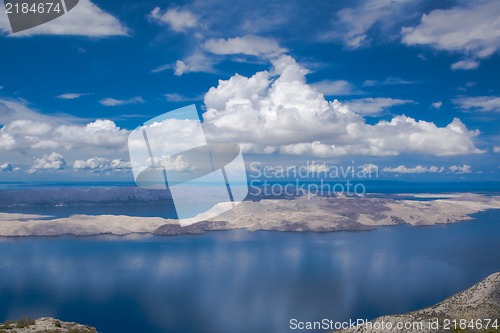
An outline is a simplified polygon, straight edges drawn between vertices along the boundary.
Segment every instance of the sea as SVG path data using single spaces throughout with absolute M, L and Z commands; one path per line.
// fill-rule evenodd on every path
M 452 224 L 418 227 L 403 225 L 378 228 L 372 231 L 319 233 L 307 232 L 248 231 L 240 230 L 208 232 L 200 235 L 154 236 L 148 235 L 75 237 L 71 236 L 43 237 L 0 238 L 0 320 L 48 316 L 95 326 L 102 333 L 145 333 L 190 332 L 239 333 L 321 332 L 326 330 L 294 330 L 291 322 L 312 322 L 326 319 L 333 322 L 375 318 L 382 315 L 403 313 L 429 306 L 473 285 L 492 273 L 500 271 L 500 210 L 490 210 L 474 214 L 472 220 Z M 398 192 L 411 193 L 411 189 L 386 191 L 387 195 Z M 427 187 L 426 193 L 445 193 L 441 186 L 434 192 Z M 474 192 L 493 193 L 487 188 L 481 187 Z

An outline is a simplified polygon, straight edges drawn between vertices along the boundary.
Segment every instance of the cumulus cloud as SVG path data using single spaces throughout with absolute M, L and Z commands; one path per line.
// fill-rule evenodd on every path
M 66 166 L 66 162 L 61 154 L 54 152 L 50 154 L 45 155 L 41 158 L 36 158 L 31 168 L 27 173 L 34 173 L 40 170 L 48 169 L 59 170 L 63 170 Z
M 73 169 L 78 170 L 86 170 L 90 171 L 95 172 L 116 171 L 127 170 L 131 168 L 130 162 L 119 159 L 109 159 L 101 157 L 93 157 L 85 161 L 83 160 L 76 160 L 73 165 Z
M 443 167 L 439 167 L 435 166 L 427 167 L 419 165 L 418 165 L 414 167 L 407 167 L 403 165 L 401 165 L 397 167 L 386 167 L 381 170 L 385 173 L 395 173 L 406 174 L 427 173 L 440 173 L 444 171 L 446 169 Z
M 414 103 L 414 101 L 410 100 L 397 99 L 389 98 L 365 98 L 361 99 L 357 99 L 349 101 L 343 103 L 348 106 L 351 111 L 361 115 L 375 115 L 379 114 L 393 106 L 402 105 L 410 103 Z
M 151 20 L 156 23 L 169 26 L 173 30 L 177 32 L 184 32 L 188 30 L 197 26 L 198 22 L 197 16 L 190 11 L 186 9 L 177 8 L 171 8 L 167 10 L 163 11 L 158 7 L 156 7 L 151 11 L 150 16 Z
M 454 173 L 465 174 L 472 173 L 472 167 L 469 165 L 464 164 L 463 166 L 451 166 L 450 165 L 449 170 Z
M 175 171 L 179 172 L 192 170 L 195 168 L 189 162 L 183 155 L 179 155 L 175 156 L 175 158 L 170 155 L 164 155 L 157 163 L 163 167 L 166 171 Z
M 280 47 L 276 40 L 253 35 L 244 35 L 246 36 L 223 39 L 209 39 L 203 44 L 203 48 L 208 51 L 215 54 L 224 55 L 242 54 L 256 56 L 262 56 L 271 57 L 279 55 L 287 51 L 285 49 Z
M 473 60 L 462 60 L 452 64 L 451 67 L 452 70 L 469 70 L 476 69 L 478 68 L 480 64 L 479 61 Z
M 326 173 L 330 171 L 330 167 L 325 163 L 323 163 L 321 164 L 314 161 L 312 163 L 308 164 L 307 165 L 307 171 L 310 173 L 318 173 L 316 174 L 322 173 Z
M 80 0 L 77 6 L 65 14 L 51 21 L 33 28 L 13 34 L 11 32 L 11 28 L 4 10 L 0 10 L 0 30 L 6 32 L 9 36 L 16 37 L 39 35 L 74 35 L 94 37 L 123 36 L 128 35 L 128 31 L 126 27 L 122 25 L 118 19 L 101 9 L 89 0 Z
M 122 100 L 120 100 L 112 98 L 105 98 L 100 100 L 99 103 L 105 106 L 118 106 L 134 104 L 141 104 L 145 103 L 142 97 L 133 97 L 133 98 Z
M 81 98 L 79 97 L 91 95 L 90 93 L 65 93 L 60 95 L 59 95 L 55 98 L 69 100 L 76 99 Z
M 354 85 L 348 81 L 342 80 L 324 80 L 312 84 L 317 90 L 326 96 L 336 96 L 351 95 L 359 93 L 355 89 Z
M 469 111 L 490 112 L 500 112 L 500 97 L 496 96 L 483 96 L 469 97 L 464 96 L 454 99 L 453 102 L 454 104 L 458 105 L 461 109 Z
M 406 27 L 402 28 L 402 42 L 408 45 L 427 45 L 439 50 L 442 50 L 462 53 L 470 57 L 479 59 L 489 57 L 500 49 L 500 22 L 498 18 L 500 15 L 500 6 L 497 0 L 490 0 L 486 1 L 477 1 L 469 2 L 463 6 L 459 6 L 449 9 L 437 9 L 428 14 L 422 16 L 420 24 L 414 27 Z M 478 66 L 477 61 L 468 60 L 454 64 L 455 69 L 471 69 Z
M 440 101 L 436 101 L 438 102 L 433 102 L 431 105 L 432 108 L 439 110 L 441 108 L 442 104 L 442 102 Z
M 5 100 L 0 100 L 0 123 L 5 124 L 0 130 L 0 150 L 24 152 L 28 150 L 47 150 L 64 149 L 68 150 L 79 149 L 87 149 L 95 151 L 96 149 L 123 150 L 126 146 L 128 131 L 120 128 L 111 120 L 98 120 L 86 124 L 80 119 L 62 116 L 56 117 L 39 114 L 20 102 Z
M 496 153 L 500 153 L 500 146 L 494 146 L 493 149 L 494 152 Z
M 420 121 L 404 116 L 398 116 L 388 121 L 381 121 L 373 125 L 365 123 L 364 119 L 336 100 L 332 102 L 326 101 L 321 93 L 306 83 L 307 70 L 303 68 L 290 56 L 283 56 L 273 61 L 274 70 L 259 72 L 249 78 L 238 74 L 227 80 L 219 80 L 218 86 L 210 88 L 204 99 L 206 110 L 203 116 L 208 135 L 239 143 L 244 151 L 250 152 L 271 153 L 278 152 L 295 155 L 335 156 L 350 154 L 367 155 L 398 155 L 402 153 L 432 154 L 441 156 L 480 153 L 473 143 L 473 138 L 480 133 L 476 131 L 469 131 L 459 119 L 455 119 L 445 127 L 438 127 L 433 122 Z

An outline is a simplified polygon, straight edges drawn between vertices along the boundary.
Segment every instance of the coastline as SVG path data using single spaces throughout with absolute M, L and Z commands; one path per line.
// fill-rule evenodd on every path
M 500 196 L 490 196 L 467 193 L 445 195 L 441 198 L 426 201 L 391 198 L 351 197 L 340 196 L 336 197 L 319 197 L 306 195 L 292 199 L 263 199 L 259 201 L 245 201 L 228 211 L 214 218 L 184 227 L 180 226 L 178 220 L 155 217 L 139 217 L 120 215 L 75 215 L 65 218 L 52 218 L 46 215 L 10 213 L 0 213 L 0 237 L 43 236 L 58 236 L 62 235 L 85 236 L 105 234 L 121 236 L 132 234 L 174 235 L 185 234 L 197 234 L 205 232 L 236 229 L 305 232 L 364 231 L 373 230 L 380 226 L 407 224 L 413 226 L 426 226 L 471 220 L 471 214 L 487 210 L 500 208 Z M 414 198 L 432 196 L 425 194 L 417 194 Z

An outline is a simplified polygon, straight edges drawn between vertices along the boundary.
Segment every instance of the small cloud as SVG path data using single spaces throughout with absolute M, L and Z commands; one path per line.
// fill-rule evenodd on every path
M 490 112 L 500 112 L 500 96 L 484 96 L 468 97 L 464 96 L 453 99 L 453 103 L 459 106 L 461 109 L 469 111 Z
M 99 103 L 105 106 L 118 106 L 134 104 L 141 104 L 145 103 L 145 102 L 142 97 L 134 97 L 132 98 L 123 100 L 113 99 L 115 98 L 110 98 L 100 99 Z
M 6 162 L 7 163 L 0 164 L 0 172 L 5 172 L 18 171 L 21 169 L 17 167 L 13 167 L 10 163 Z
M 31 169 L 27 172 L 31 174 L 43 169 L 63 170 L 66 166 L 66 162 L 61 154 L 54 152 L 50 153 L 52 154 L 45 155 L 41 158 L 36 158 L 31 168 Z
M 472 173 L 472 167 L 469 165 L 464 164 L 463 166 L 450 166 L 449 169 L 451 172 L 456 173 L 463 174 L 467 174 Z
M 195 169 L 183 155 L 177 155 L 175 158 L 169 155 L 164 155 L 160 160 L 159 158 L 158 164 L 162 166 L 167 171 L 173 171 L 180 172 L 193 170 Z
M 439 110 L 441 108 L 442 104 L 442 102 L 440 101 L 438 101 L 431 104 L 432 109 L 433 108 Z
M 106 158 L 98 157 L 94 157 L 85 161 L 83 160 L 76 160 L 73 165 L 73 169 L 78 171 L 85 170 L 94 172 L 117 171 L 121 171 L 131 169 L 131 165 L 130 162 L 119 159 L 114 159 L 110 160 Z
M 172 65 L 170 64 L 164 64 L 166 65 L 162 65 L 155 68 L 151 70 L 151 73 L 158 73 L 172 68 Z
M 203 98 L 203 96 L 190 97 L 175 93 L 168 93 L 164 95 L 169 102 L 186 102 L 191 101 L 202 100 Z
M 392 173 L 409 174 L 430 173 L 440 173 L 444 171 L 446 169 L 443 167 L 439 167 L 435 166 L 427 167 L 419 165 L 418 165 L 414 167 L 407 167 L 403 165 L 401 165 L 397 167 L 385 167 L 382 171 L 385 173 Z
M 357 94 L 360 93 L 355 90 L 355 86 L 351 83 L 347 81 L 343 80 L 322 80 L 311 85 L 324 95 L 329 96 L 340 96 Z
M 493 146 L 493 151 L 496 153 L 500 153 L 500 146 L 495 146 L 494 148 Z
M 374 115 L 379 114 L 384 111 L 393 106 L 402 105 L 415 102 L 411 100 L 407 100 L 388 98 L 364 98 L 343 102 L 348 106 L 350 110 L 358 114 L 365 115 Z
M 365 87 L 385 86 L 390 85 L 404 85 L 415 84 L 418 82 L 406 80 L 396 77 L 388 77 L 382 81 L 372 80 L 365 80 L 361 86 Z
M 208 57 L 201 52 L 196 52 L 183 60 L 177 60 L 173 67 L 175 76 L 180 76 L 187 73 L 196 72 L 200 72 L 211 73 L 215 72 L 213 67 L 214 63 L 214 60 Z
M 478 61 L 474 60 L 462 60 L 452 64 L 451 67 L 452 70 L 471 70 L 476 69 L 478 68 L 480 64 Z
M 83 96 L 92 95 L 91 93 L 66 93 L 56 96 L 57 97 L 55 98 L 68 100 L 77 99 Z
M 254 56 L 263 56 L 270 57 L 277 56 L 287 51 L 286 49 L 280 47 L 276 40 L 253 35 L 246 35 L 241 37 L 214 39 L 207 40 L 203 45 L 204 49 L 212 53 L 222 55 L 229 55 L 242 54 Z
M 177 32 L 184 32 L 188 30 L 197 26 L 198 22 L 198 18 L 190 11 L 186 9 L 182 9 L 178 7 L 163 11 L 159 7 L 155 7 L 151 12 L 149 16 L 152 21 L 158 24 L 163 25 L 167 25 L 173 30 Z
M 308 173 L 318 173 L 316 174 L 322 173 L 326 173 L 330 171 L 330 167 L 325 163 L 320 164 L 313 161 L 312 163 L 307 165 L 307 169 Z

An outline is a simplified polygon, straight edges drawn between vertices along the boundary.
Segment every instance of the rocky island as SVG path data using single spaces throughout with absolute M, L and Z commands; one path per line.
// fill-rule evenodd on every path
M 433 195 L 405 195 L 389 197 L 320 197 L 305 195 L 290 199 L 264 199 L 257 201 L 245 201 L 226 212 L 217 216 L 186 227 L 181 227 L 178 220 L 155 217 L 139 217 L 119 215 L 74 215 L 64 218 L 55 218 L 51 216 L 31 214 L 0 213 L 0 236 L 46 236 L 69 235 L 96 235 L 100 234 L 119 235 L 142 233 L 161 235 L 194 234 L 214 230 L 245 229 L 251 231 L 261 230 L 292 231 L 298 232 L 307 231 L 319 232 L 372 230 L 380 226 L 407 224 L 414 226 L 422 226 L 451 223 L 472 219 L 471 214 L 490 209 L 500 209 L 500 197 L 466 193 L 437 196 Z M 232 203 L 220 203 L 212 208 L 216 210 Z

